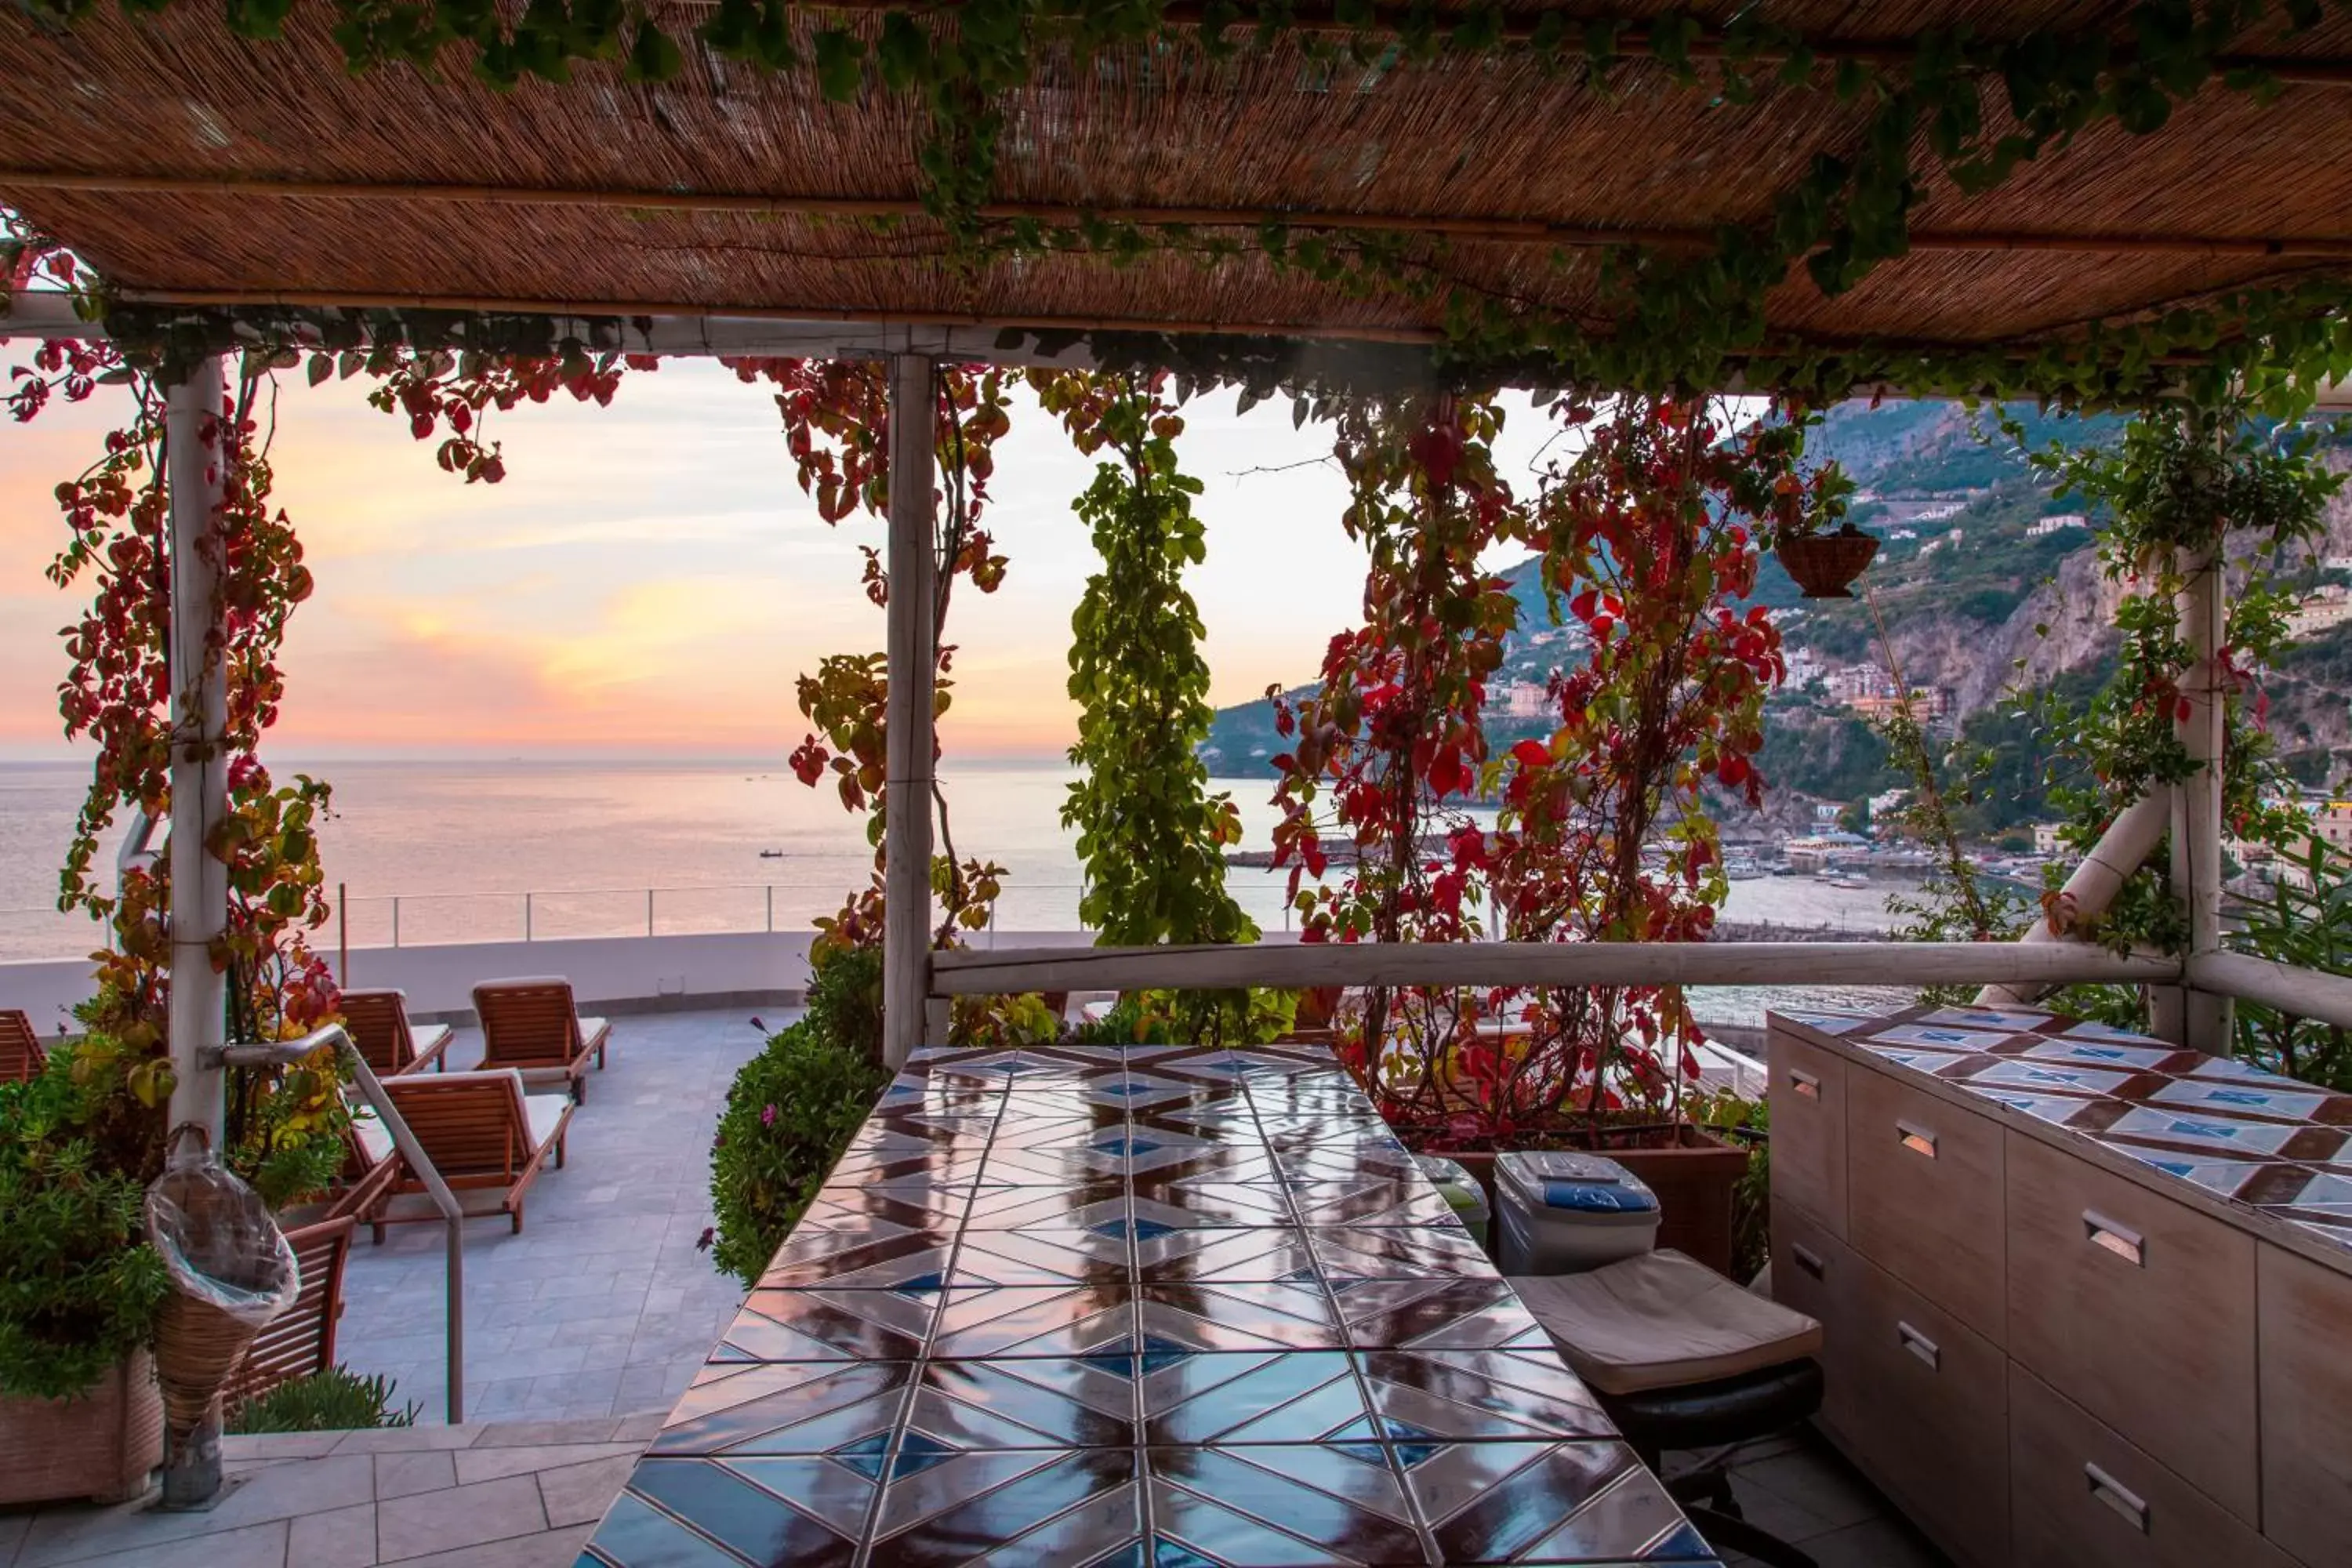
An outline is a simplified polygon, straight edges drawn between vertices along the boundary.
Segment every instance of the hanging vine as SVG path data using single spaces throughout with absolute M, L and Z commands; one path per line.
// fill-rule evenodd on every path
M 1045 410 L 1060 417 L 1079 452 L 1108 456 L 1072 510 L 1088 525 L 1100 562 L 1073 617 L 1068 693 L 1079 705 L 1078 737 L 1068 756 L 1082 771 L 1066 797 L 1061 820 L 1077 833 L 1076 851 L 1086 871 L 1080 920 L 1109 945 L 1253 941 L 1259 931 L 1225 889 L 1224 849 L 1241 840 L 1239 817 L 1229 795 L 1209 794 L 1207 770 L 1197 755 L 1213 722 L 1208 666 L 1198 647 L 1205 630 L 1182 576 L 1205 557 L 1204 530 L 1191 508 L 1202 482 L 1180 472 L 1174 443 L 1184 426 L 1163 375 L 1132 377 L 1032 372 L 1030 379 Z

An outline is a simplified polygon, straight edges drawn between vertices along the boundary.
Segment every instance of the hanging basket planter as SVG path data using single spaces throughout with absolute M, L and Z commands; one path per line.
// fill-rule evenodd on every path
M 1782 564 L 1807 599 L 1852 599 L 1851 586 L 1876 554 L 1881 542 L 1874 536 L 1848 524 L 1837 531 L 1783 538 L 1774 546 Z
M 157 1321 L 155 1362 L 169 1435 L 175 1444 L 184 1442 L 199 1425 L 223 1384 L 259 1330 L 292 1302 L 300 1284 L 292 1251 L 259 1194 L 218 1163 L 202 1129 L 190 1122 L 176 1130 L 165 1170 L 147 1190 L 146 1218 L 150 1240 L 163 1258 L 172 1287 Z

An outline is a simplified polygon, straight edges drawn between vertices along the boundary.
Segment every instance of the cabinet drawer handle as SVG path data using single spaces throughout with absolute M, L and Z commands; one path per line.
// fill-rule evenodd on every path
M 1789 1079 L 1794 1093 L 1803 1097 L 1818 1100 L 1820 1096 L 1820 1079 L 1817 1076 L 1801 1069 L 1791 1068 L 1789 1072 Z
M 2145 1268 L 2144 1239 L 2140 1234 L 2087 1208 L 2082 1215 L 2087 1241 L 2136 1267 Z
M 1907 1121 L 1897 1120 L 1895 1125 L 1902 1146 L 1932 1160 L 1937 1158 L 1937 1137 L 1933 1131 Z
M 1896 1327 L 1899 1340 L 1905 1349 L 1930 1368 L 1939 1370 L 1940 1353 L 1937 1344 L 1906 1322 L 1898 1321 Z
M 1791 1249 L 1793 1258 L 1801 1270 L 1816 1279 L 1822 1279 L 1824 1275 L 1825 1265 L 1822 1258 L 1801 1244 L 1793 1244 Z
M 2112 1510 L 2144 1534 L 2149 1530 L 2149 1509 L 2147 1501 L 2121 1484 L 2095 1462 L 2085 1462 L 2084 1470 L 2091 1495 Z

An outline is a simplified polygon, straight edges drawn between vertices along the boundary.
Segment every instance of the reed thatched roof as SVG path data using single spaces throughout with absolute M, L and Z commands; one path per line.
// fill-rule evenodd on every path
M 456 308 L 1274 332 L 1418 342 L 1441 328 L 1444 292 L 1356 291 L 1269 264 L 1246 244 L 1270 215 L 1397 236 L 1453 286 L 1607 330 L 1601 242 L 1628 237 L 1671 253 L 1711 243 L 1717 225 L 1761 225 L 1818 153 L 1852 156 L 1873 111 L 1819 89 L 1772 87 L 1743 104 L 1675 81 L 1654 59 L 1620 60 L 1599 86 L 1505 51 L 1357 69 L 1314 59 L 1293 38 L 1213 59 L 1185 40 L 1045 65 L 1007 97 L 990 216 L 1108 214 L 1193 223 L 1192 245 L 1235 237 L 1241 252 L 1207 262 L 1179 248 L 1120 264 L 1091 251 L 961 268 L 919 205 L 920 100 L 871 80 L 855 103 L 825 102 L 810 72 L 757 72 L 687 44 L 684 71 L 666 86 L 625 85 L 617 65 L 582 65 L 567 86 L 531 80 L 501 94 L 451 68 L 435 79 L 406 66 L 347 72 L 323 6 L 298 5 L 278 42 L 235 38 L 210 5 L 132 18 L 106 5 L 59 33 L 0 10 L 0 198 L 71 244 L 129 296 L 183 301 L 446 305 Z M 2290 66 L 2274 102 L 2211 82 L 2152 135 L 2100 123 L 1977 197 L 1931 174 L 1909 251 L 1833 298 L 1796 268 L 1768 300 L 1774 342 L 1821 347 L 1870 341 L 1977 346 L 2030 341 L 2253 285 L 2352 272 L 2352 14 L 2336 7 L 2317 29 L 2244 39 L 2244 50 Z M 1822 40 L 1900 42 L 1924 26 L 1967 24 L 1983 37 L 2122 20 L 2130 0 L 1792 0 L 1766 5 L 1775 21 Z M 708 11 L 692 0 L 655 0 L 650 11 L 682 39 Z M 880 30 L 871 2 L 849 7 L 870 36 Z

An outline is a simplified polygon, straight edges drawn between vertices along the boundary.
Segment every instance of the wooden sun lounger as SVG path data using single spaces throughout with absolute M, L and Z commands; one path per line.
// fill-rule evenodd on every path
M 230 1409 L 264 1394 L 286 1382 L 334 1366 L 336 1326 L 343 1309 L 342 1291 L 345 1266 L 356 1220 L 346 1214 L 289 1231 L 286 1237 L 297 1258 L 300 1285 L 295 1303 L 264 1327 L 231 1374 L 223 1391 L 224 1408 Z
M 352 1040 L 379 1079 L 427 1068 L 446 1069 L 446 1052 L 454 1036 L 447 1025 L 412 1026 L 405 1012 L 404 994 L 396 988 L 345 990 L 341 993 L 341 1008 Z
M 524 1196 L 551 1150 L 559 1169 L 563 1165 L 565 1135 L 574 1104 L 563 1095 L 527 1095 L 520 1072 L 505 1068 L 404 1076 L 384 1081 L 384 1089 L 431 1163 L 452 1190 L 500 1190 L 499 1211 L 509 1215 L 514 1232 L 522 1229 Z M 426 1190 L 414 1173 L 404 1169 L 396 1192 L 406 1194 Z M 405 1216 L 386 1216 L 394 1224 Z
M 326 1212 L 327 1218 L 349 1217 L 370 1226 L 373 1244 L 381 1244 L 384 1235 L 386 1212 L 405 1168 L 387 1131 L 371 1109 L 356 1108 L 347 1133 L 348 1152 L 340 1184 Z
M 28 1081 L 41 1073 L 46 1061 L 46 1052 L 27 1015 L 20 1010 L 0 1010 L 0 1082 Z
M 570 982 L 559 977 L 533 977 L 488 981 L 475 986 L 472 994 L 484 1037 L 483 1069 L 514 1068 L 532 1085 L 566 1083 L 574 1100 L 584 1103 L 584 1076 L 592 1053 L 599 1070 L 603 1070 L 611 1026 L 603 1018 L 578 1016 Z

